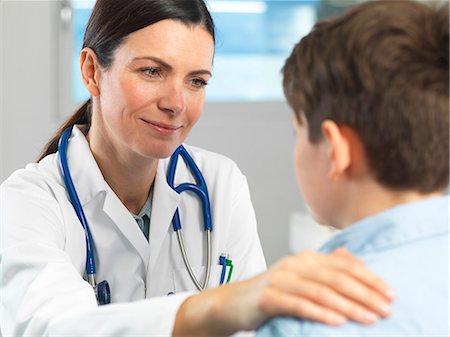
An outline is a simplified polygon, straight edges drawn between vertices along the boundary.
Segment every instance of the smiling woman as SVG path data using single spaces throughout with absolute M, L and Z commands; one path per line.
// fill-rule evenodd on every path
M 360 262 L 348 254 L 336 252 L 327 256 L 308 252 L 287 258 L 267 272 L 246 179 L 234 162 L 223 156 L 183 144 L 186 156 L 175 164 L 175 177 L 168 157 L 180 147 L 199 118 L 203 107 L 205 86 L 210 78 L 214 52 L 214 25 L 203 0 L 98 0 L 95 6 L 86 30 L 80 57 L 81 78 L 91 97 L 61 127 L 45 148 L 38 162 L 16 172 L 2 184 L 0 193 L 2 241 L 0 253 L 2 326 L 3 335 L 73 336 L 112 335 L 224 335 L 255 328 L 272 316 L 282 314 L 314 319 L 331 324 L 340 324 L 348 318 L 367 323 L 374 317 L 386 315 L 381 309 L 387 301 L 386 285 L 366 270 Z M 212 232 L 207 234 L 208 249 L 204 249 L 202 207 L 192 193 L 179 194 L 178 186 L 191 186 L 202 185 L 201 198 L 210 200 Z M 179 216 L 183 225 L 184 245 L 177 246 L 179 230 L 175 223 Z M 197 295 L 194 279 L 202 280 L 208 290 Z M 217 288 L 224 280 L 224 270 L 233 283 Z M 335 286 L 335 278 L 348 280 L 345 284 Z M 197 166 L 203 174 L 203 180 L 195 174 Z M 189 264 L 181 251 L 186 250 L 190 258 Z
M 93 98 L 93 108 L 96 112 L 93 116 L 88 137 L 92 151 L 98 162 L 105 155 L 104 161 L 110 162 L 112 158 L 120 158 L 121 163 L 107 166 L 123 170 L 129 162 L 140 163 L 143 171 L 137 174 L 141 182 L 142 177 L 149 176 L 145 181 L 153 181 L 156 165 L 150 164 L 154 169 L 149 171 L 149 162 L 170 156 L 178 145 L 183 142 L 200 116 L 205 96 L 205 84 L 210 78 L 214 49 L 214 42 L 210 33 L 201 26 L 189 26 L 176 20 L 163 20 L 132 33 L 115 51 L 113 63 L 105 68 L 100 65 L 94 51 L 89 48 L 82 49 L 81 58 L 81 66 L 83 82 Z

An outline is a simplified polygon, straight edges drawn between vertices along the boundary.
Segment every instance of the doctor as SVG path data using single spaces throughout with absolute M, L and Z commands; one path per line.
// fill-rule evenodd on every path
M 203 174 L 211 203 L 213 230 L 211 234 L 211 269 L 208 282 L 206 272 L 208 251 L 203 229 L 202 206 L 192 193 L 177 193 L 167 182 L 168 158 L 185 139 L 201 114 L 206 86 L 210 78 L 214 51 L 214 26 L 203 0 L 97 0 L 86 30 L 80 60 L 82 79 L 91 97 L 58 131 L 37 162 L 15 173 L 1 185 L 1 329 L 4 336 L 80 336 L 201 334 L 222 335 L 255 328 L 272 315 L 286 314 L 318 320 L 331 324 L 341 324 L 347 318 L 368 323 L 385 314 L 380 308 L 389 301 L 389 288 L 345 251 L 338 251 L 328 256 L 308 253 L 286 258 L 267 272 L 246 180 L 235 164 L 225 157 L 197 148 L 185 147 Z M 87 281 L 86 233 L 70 199 L 60 165 L 65 158 L 92 237 L 92 251 L 96 266 L 96 282 L 108 281 L 111 305 L 99 306 L 92 287 Z M 198 294 L 180 250 L 177 235 L 172 229 L 172 220 L 177 209 L 181 219 L 184 245 L 191 269 L 198 281 L 213 289 Z M 179 158 L 173 185 L 196 181 L 185 161 Z M 68 132 L 67 155 L 61 156 L 61 133 Z M 224 268 L 231 281 L 248 280 L 221 286 Z M 222 257 L 230 263 L 226 266 L 220 264 Z

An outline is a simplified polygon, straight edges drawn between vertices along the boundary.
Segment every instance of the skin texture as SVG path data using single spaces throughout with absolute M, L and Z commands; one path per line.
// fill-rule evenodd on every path
M 129 210 L 137 214 L 145 202 L 150 188 L 154 180 L 158 159 L 167 157 L 184 141 L 201 114 L 204 102 L 206 82 L 210 79 L 214 48 L 213 39 L 205 29 L 199 26 L 188 26 L 175 20 L 163 20 L 131 34 L 115 52 L 112 65 L 104 70 L 98 63 L 95 53 L 87 47 L 82 51 L 80 60 L 83 80 L 93 99 L 93 115 L 91 128 L 87 136 L 93 154 L 105 178 Z
M 322 224 L 339 228 L 344 228 L 359 220 L 400 204 L 439 195 L 440 192 L 425 194 L 410 190 L 394 190 L 386 188 L 376 181 L 368 165 L 363 144 L 356 132 L 349 127 L 337 124 L 333 121 L 327 120 L 322 123 L 323 139 L 316 143 L 310 143 L 306 119 L 302 118 L 299 123 L 295 118 L 293 122 L 296 133 L 296 144 L 294 152 L 294 165 L 297 181 L 306 202 L 309 206 L 316 220 Z
M 172 336 L 226 336 L 240 330 L 249 330 L 256 329 L 268 319 L 277 315 L 285 315 L 314 320 L 333 325 L 345 324 L 347 318 L 365 324 L 373 323 L 380 317 L 386 317 L 390 311 L 389 303 L 394 297 L 393 293 L 383 281 L 365 269 L 361 261 L 352 256 L 344 249 L 340 249 L 329 255 L 306 251 L 296 255 L 285 257 L 267 271 L 250 279 L 215 288 L 190 297 L 183 303 L 178 312 Z

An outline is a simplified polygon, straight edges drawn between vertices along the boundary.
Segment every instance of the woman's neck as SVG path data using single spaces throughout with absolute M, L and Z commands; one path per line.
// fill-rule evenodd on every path
M 134 214 L 138 214 L 148 198 L 149 193 L 153 185 L 156 174 L 158 159 L 154 159 L 144 158 L 129 150 L 127 151 L 108 141 L 109 137 L 91 129 L 87 136 L 90 148 L 106 182 L 116 194 L 128 210 Z

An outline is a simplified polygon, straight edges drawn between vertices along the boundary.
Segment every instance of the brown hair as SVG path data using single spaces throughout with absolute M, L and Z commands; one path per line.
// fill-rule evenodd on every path
M 129 34 L 159 21 L 167 19 L 178 20 L 188 25 L 195 24 L 202 25 L 211 35 L 215 40 L 215 32 L 213 20 L 203 0 L 97 0 L 88 22 L 84 37 L 83 48 L 88 47 L 95 52 L 102 68 L 106 69 L 112 64 L 114 52 Z M 46 145 L 39 157 L 38 162 L 46 156 L 57 151 L 59 140 L 63 131 L 67 128 L 77 124 L 84 124 L 86 133 L 89 129 L 91 122 L 91 99 L 89 99 L 66 121 L 60 126 L 56 133 Z
M 302 39 L 295 47 L 283 69 L 283 83 L 285 95 L 298 120 L 303 114 L 308 123 L 309 138 L 312 143 L 322 140 L 321 123 L 328 118 L 339 124 L 349 126 L 357 132 L 364 146 L 369 164 L 377 181 L 385 186 L 396 189 L 410 189 L 425 193 L 444 189 L 449 183 L 449 21 L 448 4 L 439 8 L 410 1 L 383 1 L 379 0 L 362 4 L 353 8 L 341 17 L 317 23 L 311 33 Z

